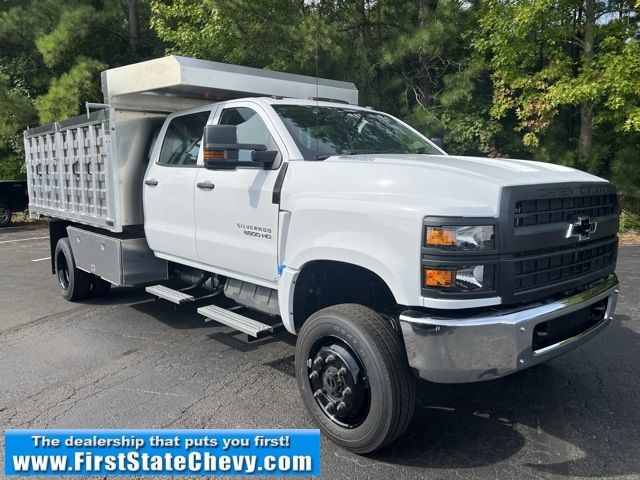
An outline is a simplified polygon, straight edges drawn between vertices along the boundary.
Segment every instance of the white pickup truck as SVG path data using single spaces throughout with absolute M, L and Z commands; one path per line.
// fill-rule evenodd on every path
M 432 382 L 473 382 L 497 378 L 540 363 L 575 348 L 597 335 L 610 321 L 616 305 L 618 283 L 615 273 L 619 208 L 614 186 L 603 179 L 563 166 L 519 160 L 451 156 L 408 125 L 387 114 L 357 106 L 357 91 L 352 84 L 178 57 L 166 57 L 103 72 L 104 104 L 87 104 L 87 115 L 24 131 L 31 216 L 50 216 L 52 267 L 62 296 L 72 301 L 106 293 L 111 285 L 144 285 L 149 293 L 174 303 L 195 305 L 199 314 L 257 338 L 282 328 L 298 336 L 295 353 L 297 382 L 308 413 L 329 438 L 351 451 L 366 454 L 391 442 L 403 433 L 413 416 L 415 375 Z

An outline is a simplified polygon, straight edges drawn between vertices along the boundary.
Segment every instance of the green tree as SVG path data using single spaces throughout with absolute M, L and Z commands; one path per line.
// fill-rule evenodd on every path
M 638 208 L 637 177 L 628 173 L 640 169 L 640 158 L 629 153 L 640 147 L 640 124 L 638 115 L 640 103 L 640 5 L 636 0 L 518 0 L 485 0 L 480 11 L 478 34 L 473 43 L 477 53 L 487 64 L 492 76 L 493 90 L 491 116 L 502 121 L 514 116 L 516 120 L 515 129 L 521 133 L 524 144 L 536 158 L 568 164 L 613 179 L 622 191 L 625 207 Z
M 493 74 L 494 90 L 492 114 L 495 118 L 502 118 L 510 111 L 515 111 L 525 144 L 530 147 L 538 147 L 541 136 L 564 110 L 575 111 L 579 116 L 579 132 L 573 131 L 574 123 L 569 124 L 569 137 L 577 141 L 580 165 L 588 168 L 592 155 L 594 124 L 613 123 L 615 129 L 622 131 L 639 131 L 636 118 L 640 86 L 638 79 L 640 61 L 638 33 L 640 13 L 630 1 L 601 2 L 593 0 L 521 0 L 517 2 L 498 0 L 486 0 L 481 10 L 480 35 L 473 41 L 476 48 L 487 60 Z
M 24 175 L 22 130 L 31 125 L 63 119 L 81 113 L 84 101 L 101 101 L 99 70 L 161 55 L 163 46 L 149 26 L 150 10 L 148 0 L 73 0 L 62 2 L 50 0 L 6 0 L 0 4 L 0 178 L 14 177 Z
M 46 93 L 38 97 L 34 103 L 41 123 L 50 123 L 62 119 L 68 118 L 78 114 L 87 99 L 100 99 L 100 91 L 95 81 L 100 72 L 105 69 L 106 65 L 96 60 L 83 58 L 79 58 L 71 69 L 51 81 L 49 89 Z

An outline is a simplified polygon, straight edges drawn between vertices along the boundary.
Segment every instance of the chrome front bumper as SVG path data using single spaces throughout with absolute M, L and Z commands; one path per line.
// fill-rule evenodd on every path
M 583 344 L 603 330 L 610 321 L 615 309 L 618 295 L 618 278 L 611 274 L 604 282 L 577 294 L 545 304 L 539 303 L 519 310 L 502 313 L 485 313 L 474 317 L 454 319 L 444 317 L 428 316 L 409 311 L 400 314 L 401 326 L 410 366 L 416 370 L 421 378 L 438 383 L 464 383 L 494 379 L 543 362 L 562 354 Z M 606 298 L 607 305 L 604 317 L 601 321 L 575 336 L 538 350 L 533 351 L 533 333 L 536 325 L 588 307 Z

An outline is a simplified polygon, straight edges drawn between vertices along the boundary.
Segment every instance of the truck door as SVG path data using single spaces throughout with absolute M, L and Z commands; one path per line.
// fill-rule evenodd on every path
M 199 263 L 209 265 L 213 271 L 232 274 L 237 273 L 240 278 L 247 277 L 272 283 L 277 278 L 277 234 L 279 206 L 272 201 L 274 186 L 283 158 L 284 148 L 268 118 L 258 105 L 245 102 L 226 104 L 215 115 L 214 124 L 237 126 L 237 143 L 265 144 L 269 150 L 276 150 L 280 152 L 271 169 L 265 169 L 251 162 L 251 150 L 240 150 L 239 161 L 247 161 L 246 165 L 233 170 L 209 170 L 205 168 L 198 169 L 197 184 L 195 195 L 196 229 L 196 240 Z
M 177 114 L 169 118 L 169 122 L 162 129 L 144 180 L 143 193 L 145 232 L 150 248 L 164 258 L 186 259 L 192 261 L 197 261 L 195 231 L 194 192 L 198 167 L 197 163 L 203 131 L 211 114 L 210 108 L 194 112 Z

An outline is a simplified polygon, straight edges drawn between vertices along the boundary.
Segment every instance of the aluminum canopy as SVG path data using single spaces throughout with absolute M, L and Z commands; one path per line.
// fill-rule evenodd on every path
M 318 97 L 339 100 L 354 104 L 358 103 L 358 91 L 353 83 L 266 70 L 177 56 L 169 56 L 107 70 L 102 73 L 102 89 L 106 103 L 113 106 L 138 105 L 165 107 L 172 110 L 199 103 L 212 102 L 252 96 L 276 96 L 302 98 Z

